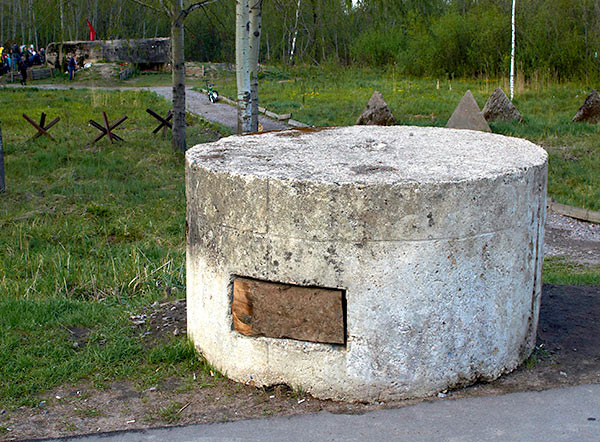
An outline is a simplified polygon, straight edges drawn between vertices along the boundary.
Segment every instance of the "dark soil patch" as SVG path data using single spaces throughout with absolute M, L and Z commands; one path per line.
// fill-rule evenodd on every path
M 5 434 L 0 433 L 0 440 L 53 437 L 158 426 L 203 423 L 316 412 L 324 410 L 334 413 L 359 413 L 382 408 L 406 406 L 421 401 L 417 400 L 372 405 L 345 403 L 319 400 L 291 390 L 285 384 L 262 389 L 233 382 L 223 378 L 191 375 L 186 377 L 165 379 L 155 387 L 140 391 L 130 382 L 116 382 L 104 390 L 95 389 L 88 384 L 61 387 L 43 397 L 44 404 L 35 408 L 23 407 L 0 414 L 0 428 L 10 428 Z M 570 385 L 600 382 L 600 286 L 566 286 L 544 285 L 538 333 L 538 347 L 530 359 L 515 371 L 493 382 L 480 384 L 439 395 L 448 398 L 499 394 L 517 391 L 537 390 Z M 161 341 L 176 332 L 185 333 L 185 300 L 160 304 L 156 304 L 140 315 L 132 316 L 133 327 L 146 337 L 149 343 Z
M 69 341 L 71 341 L 74 348 L 77 349 L 84 347 L 87 343 L 89 334 L 90 334 L 90 329 L 81 327 L 66 327 L 67 331 L 69 332 L 68 337 Z

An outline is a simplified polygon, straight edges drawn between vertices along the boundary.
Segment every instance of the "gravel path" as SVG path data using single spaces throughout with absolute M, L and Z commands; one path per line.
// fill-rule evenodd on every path
M 547 217 L 544 242 L 545 256 L 561 256 L 582 264 L 600 265 L 600 225 L 581 221 L 558 214 L 549 210 Z
M 213 104 L 208 99 L 207 95 L 187 88 L 186 91 L 186 108 L 191 112 L 202 116 L 209 121 L 215 122 L 227 127 L 236 133 L 237 127 L 237 112 L 236 108 L 221 101 Z M 279 130 L 291 127 L 284 123 L 270 119 L 259 114 L 259 121 L 262 125 L 264 131 Z M 168 100 L 172 99 L 172 87 L 150 87 L 145 89 L 151 90 L 164 97 Z

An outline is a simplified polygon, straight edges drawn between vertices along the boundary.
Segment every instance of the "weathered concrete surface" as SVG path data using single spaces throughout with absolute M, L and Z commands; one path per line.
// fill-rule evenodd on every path
M 357 126 L 316 130 L 302 129 L 223 139 L 217 142 L 197 146 L 186 153 L 188 334 L 209 361 L 233 379 L 258 385 L 282 383 L 300 387 L 319 397 L 366 401 L 423 396 L 480 379 L 492 379 L 515 368 L 533 349 L 539 308 L 547 162 L 546 152 L 528 141 L 479 132 L 433 128 Z M 232 329 L 231 282 L 235 275 L 290 284 L 345 289 L 347 301 L 347 345 L 340 346 L 241 335 Z
M 56 66 L 58 61 L 68 57 L 74 56 L 81 65 L 85 62 L 95 62 L 100 60 L 163 65 L 170 62 L 170 38 L 149 38 L 144 39 L 103 40 L 91 41 L 67 41 L 62 43 L 62 53 L 61 51 L 61 42 L 54 42 L 49 44 L 46 50 L 48 62 Z
M 470 90 L 468 90 L 463 97 L 448 121 L 446 126 L 447 128 L 475 130 L 479 131 L 492 132 L 486 120 L 483 116 Z

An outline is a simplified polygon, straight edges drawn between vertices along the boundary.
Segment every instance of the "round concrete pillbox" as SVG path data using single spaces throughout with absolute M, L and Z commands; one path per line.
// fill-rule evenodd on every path
M 547 170 L 546 152 L 528 141 L 480 132 L 437 128 L 356 126 L 338 128 L 293 130 L 227 138 L 192 148 L 186 153 L 188 334 L 208 361 L 234 380 L 262 385 L 285 383 L 321 398 L 373 401 L 425 396 L 482 379 L 490 380 L 515 368 L 534 348 L 540 299 Z

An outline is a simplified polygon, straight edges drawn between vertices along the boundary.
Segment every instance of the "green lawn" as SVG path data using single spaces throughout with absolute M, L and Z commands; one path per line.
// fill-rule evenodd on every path
M 57 91 L 0 89 L 0 119 L 4 143 L 7 192 L 0 197 L 0 408 L 14 404 L 33 403 L 33 395 L 59 384 L 91 376 L 95 382 L 130 375 L 143 381 L 154 372 L 153 365 L 172 367 L 161 375 L 202 364 L 182 337 L 159 345 L 148 353 L 132 328 L 128 316 L 157 299 L 163 300 L 165 288 L 178 298 L 185 298 L 185 201 L 183 155 L 172 151 L 169 140 L 150 134 L 156 123 L 145 111 L 148 106 L 164 115 L 170 106 L 164 99 L 147 92 L 113 92 L 82 90 Z M 105 138 L 92 148 L 87 144 L 99 132 L 87 124 L 89 119 L 102 120 L 101 111 L 106 109 L 111 122 L 127 114 L 128 119 L 116 132 L 128 142 L 113 145 Z M 24 111 L 36 120 L 43 111 L 52 119 L 58 116 L 62 119 L 51 131 L 57 143 L 44 138 L 27 142 L 36 131 L 20 116 Z M 211 126 L 192 118 L 188 133 L 189 145 L 216 139 L 221 136 Z M 69 340 L 69 326 L 89 330 L 88 345 L 75 350 Z

